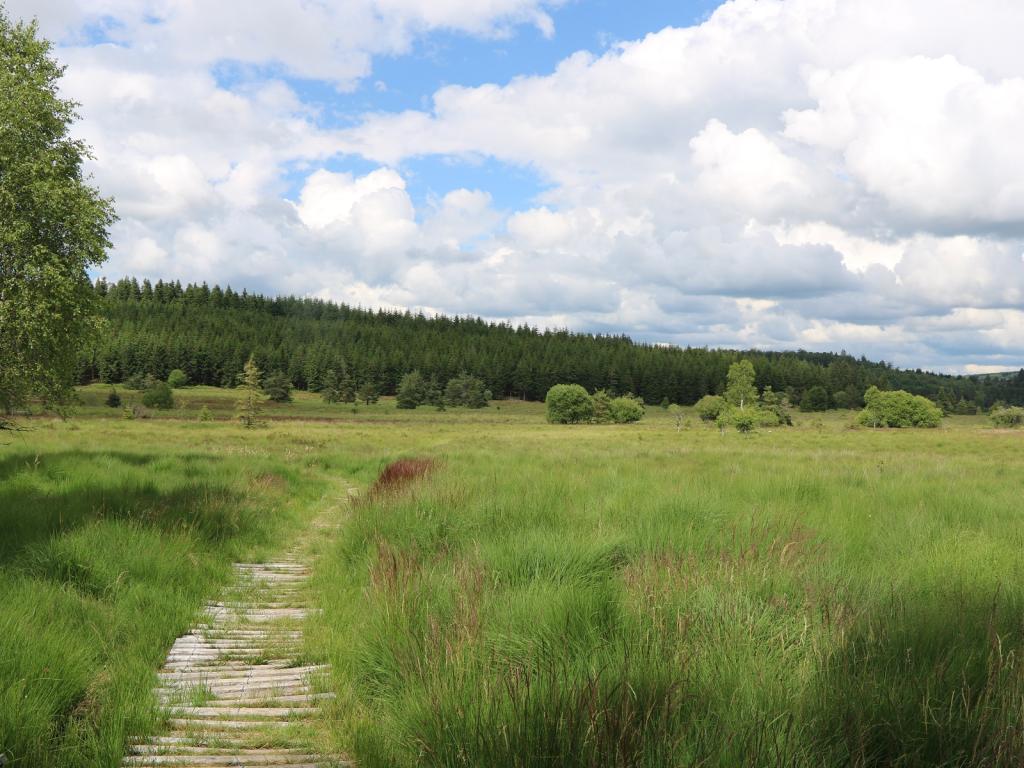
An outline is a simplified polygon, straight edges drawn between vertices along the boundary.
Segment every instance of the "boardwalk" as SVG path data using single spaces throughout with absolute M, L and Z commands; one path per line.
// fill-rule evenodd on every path
M 302 621 L 307 613 L 301 590 L 309 569 L 292 555 L 278 562 L 263 564 L 236 564 L 237 582 L 219 602 L 208 605 L 203 621 L 175 642 L 167 657 L 156 693 L 168 720 L 165 731 L 131 748 L 124 766 L 174 766 L 194 768 L 233 766 L 268 768 L 332 768 L 344 763 L 313 753 L 311 746 L 317 706 L 333 694 L 317 691 L 327 667 L 302 663 Z

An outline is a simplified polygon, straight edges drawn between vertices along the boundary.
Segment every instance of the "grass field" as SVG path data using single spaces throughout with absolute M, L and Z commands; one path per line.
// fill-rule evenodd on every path
M 308 657 L 332 661 L 336 699 L 323 713 L 326 744 L 365 766 L 1014 765 L 1024 764 L 1024 687 L 1021 675 L 1024 568 L 1020 514 L 1024 488 L 1024 432 L 993 431 L 980 418 L 949 418 L 939 430 L 875 431 L 849 429 L 853 414 L 798 416 L 795 428 L 726 435 L 656 408 L 637 426 L 547 426 L 539 404 L 507 403 L 478 412 L 397 411 L 389 400 L 372 407 L 326 406 L 309 394 L 271 411 L 268 427 L 250 432 L 223 421 L 197 423 L 200 402 L 227 419 L 232 393 L 196 388 L 178 392 L 183 408 L 128 422 L 100 403 L 110 388 L 90 387 L 76 421 L 35 420 L 0 451 L 0 746 L 25 766 L 116 766 L 126 737 L 151 728 L 151 677 L 174 636 L 226 579 L 230 560 L 272 551 L 317 513 L 344 516 L 338 538 L 320 541 L 313 596 L 323 610 L 307 631 Z M 387 461 L 413 456 L 433 459 L 431 474 L 400 492 L 373 494 L 368 488 Z M 343 502 L 346 481 L 365 489 L 354 505 Z

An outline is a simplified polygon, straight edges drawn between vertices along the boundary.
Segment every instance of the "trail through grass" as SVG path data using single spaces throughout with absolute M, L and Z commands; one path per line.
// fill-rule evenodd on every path
M 321 507 L 332 503 L 333 484 L 320 461 L 311 461 L 305 445 L 263 433 L 247 434 L 235 427 L 112 421 L 59 423 L 46 421 L 17 436 L 0 451 L 0 686 L 0 751 L 13 759 L 13 766 L 118 766 L 129 738 L 150 732 L 154 726 L 153 677 L 173 639 L 188 627 L 202 603 L 230 578 L 232 561 L 274 550 Z

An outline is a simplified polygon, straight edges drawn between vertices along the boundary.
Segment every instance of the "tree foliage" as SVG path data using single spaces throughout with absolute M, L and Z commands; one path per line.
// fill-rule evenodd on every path
M 175 403 L 171 387 L 166 382 L 158 381 L 143 392 L 142 399 L 142 403 L 145 407 L 150 408 L 164 410 L 168 410 L 173 408 Z
M 747 359 L 743 359 L 730 365 L 727 375 L 727 384 L 725 392 L 725 400 L 731 405 L 737 408 L 743 409 L 750 406 L 756 406 L 758 394 L 756 383 L 756 373 L 752 362 Z
M 293 399 L 291 392 L 293 387 L 291 382 L 285 373 L 277 371 L 266 376 L 263 381 L 263 392 L 270 401 L 281 403 L 291 402 Z
M 168 374 L 167 383 L 173 390 L 187 386 L 188 382 L 188 377 L 186 373 L 180 369 L 174 369 Z
M 239 396 L 236 403 L 236 415 L 244 426 L 248 428 L 253 428 L 260 425 L 263 408 L 262 404 L 265 398 L 262 389 L 262 374 L 255 361 L 254 356 L 250 356 L 244 367 L 239 382 Z
M 723 411 L 727 408 L 728 404 L 724 398 L 718 395 L 705 395 L 696 403 L 695 408 L 697 413 L 701 420 L 706 421 L 716 421 Z
M 904 391 L 881 391 L 876 387 L 870 387 L 864 395 L 866 406 L 858 417 L 859 424 L 876 428 L 887 427 L 891 428 L 922 427 L 934 428 L 939 426 L 943 415 L 941 409 L 930 400 L 920 396 L 916 396 Z
M 828 392 L 823 386 L 817 385 L 807 390 L 801 399 L 800 404 L 800 410 L 804 412 L 819 412 L 828 410 L 830 405 L 830 400 Z
M 413 409 L 426 403 L 429 395 L 429 383 L 417 369 L 402 377 L 396 393 L 396 406 L 401 409 Z
M 583 387 L 577 384 L 556 384 L 549 389 L 545 399 L 547 420 L 552 423 L 567 424 L 585 423 L 591 421 L 594 416 L 594 404 L 592 398 Z
M 997 400 L 1024 405 L 1024 373 L 1000 377 L 949 376 L 896 368 L 843 353 L 738 351 L 654 346 L 636 343 L 625 337 L 538 330 L 464 317 L 431 317 L 405 312 L 363 310 L 320 300 L 285 297 L 272 298 L 216 286 L 158 281 L 154 284 L 129 278 L 110 284 L 100 280 L 93 286 L 108 324 L 98 346 L 80 351 L 79 380 L 119 384 L 134 376 L 148 374 L 164 380 L 173 368 L 184 369 L 191 383 L 233 387 L 251 351 L 262 371 L 283 370 L 296 389 L 318 391 L 329 368 L 350 379 L 356 391 L 369 382 L 383 395 L 394 395 L 403 376 L 414 370 L 443 384 L 464 373 L 480 379 L 493 396 L 541 400 L 554 383 L 578 383 L 590 392 L 635 393 L 651 406 L 663 401 L 690 406 L 705 395 L 724 393 L 729 365 L 743 358 L 751 361 L 758 390 L 768 386 L 797 405 L 808 388 L 822 385 L 832 397 L 843 391 L 846 406 L 860 408 L 864 391 L 871 385 L 932 396 L 944 385 L 959 399 L 987 408 Z
M 64 70 L 50 54 L 51 45 L 37 35 L 36 24 L 12 24 L 0 6 L 0 427 L 9 422 L 4 418 L 36 396 L 45 404 L 62 404 L 69 400 L 81 350 L 86 349 L 96 334 L 95 297 L 86 270 L 104 261 L 109 244 L 108 230 L 114 219 L 112 203 L 91 186 L 81 167 L 90 150 L 84 142 L 71 138 L 70 129 L 76 118 L 76 104 L 59 96 L 59 82 Z
M 475 409 L 487 407 L 492 395 L 481 379 L 463 372 L 460 375 L 448 381 L 444 391 L 444 402 L 451 407 L 462 406 Z
M 620 424 L 640 421 L 643 417 L 645 412 L 643 401 L 630 395 L 613 398 L 610 403 L 610 412 L 612 422 Z
M 993 409 L 990 414 L 990 418 L 995 425 L 1000 427 L 1011 428 L 1019 427 L 1024 425 L 1024 408 L 1018 407 L 1002 407 Z

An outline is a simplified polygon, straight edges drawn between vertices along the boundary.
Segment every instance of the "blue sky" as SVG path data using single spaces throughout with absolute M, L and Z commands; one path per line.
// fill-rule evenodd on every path
M 549 11 L 557 33 L 549 37 L 531 26 L 497 39 L 482 39 L 444 30 L 416 41 L 409 53 L 385 56 L 375 60 L 372 75 L 360 81 L 352 92 L 342 92 L 330 82 L 292 78 L 272 67 L 307 103 L 321 110 L 320 124 L 327 128 L 355 124 L 365 113 L 428 109 L 434 92 L 446 85 L 477 86 L 493 83 L 505 83 L 517 77 L 545 75 L 570 55 L 584 50 L 599 56 L 618 42 L 636 39 L 670 26 L 689 26 L 706 18 L 720 3 L 707 0 L 686 0 L 631 3 L 609 0 L 575 0 Z M 513 167 L 485 158 L 462 160 L 419 158 L 403 162 L 410 195 L 418 207 L 456 187 L 487 188 L 499 208 L 509 209 L 529 203 L 545 186 L 544 180 L 529 168 Z M 357 157 L 337 157 L 327 166 L 334 170 L 363 174 L 375 165 Z M 218 80 L 227 87 L 235 86 L 252 74 L 228 62 L 217 68 Z M 296 196 L 305 178 L 298 171 L 289 176 L 290 196 Z
M 170 0 L 6 0 L 11 15 L 36 17 L 68 68 L 62 88 L 82 104 L 78 132 L 95 150 L 90 170 L 102 191 L 115 197 L 120 218 L 104 274 L 226 283 L 266 292 L 318 296 L 365 306 L 405 307 L 558 327 L 626 333 L 645 341 L 744 348 L 845 350 L 905 366 L 971 373 L 1024 366 L 1024 202 L 1018 169 L 1024 166 L 1024 57 L 1016 34 L 1024 25 L 1024 4 L 976 0 L 968 12 L 951 0 L 744 0 L 622 3 L 609 0 L 365 0 L 193 3 Z

